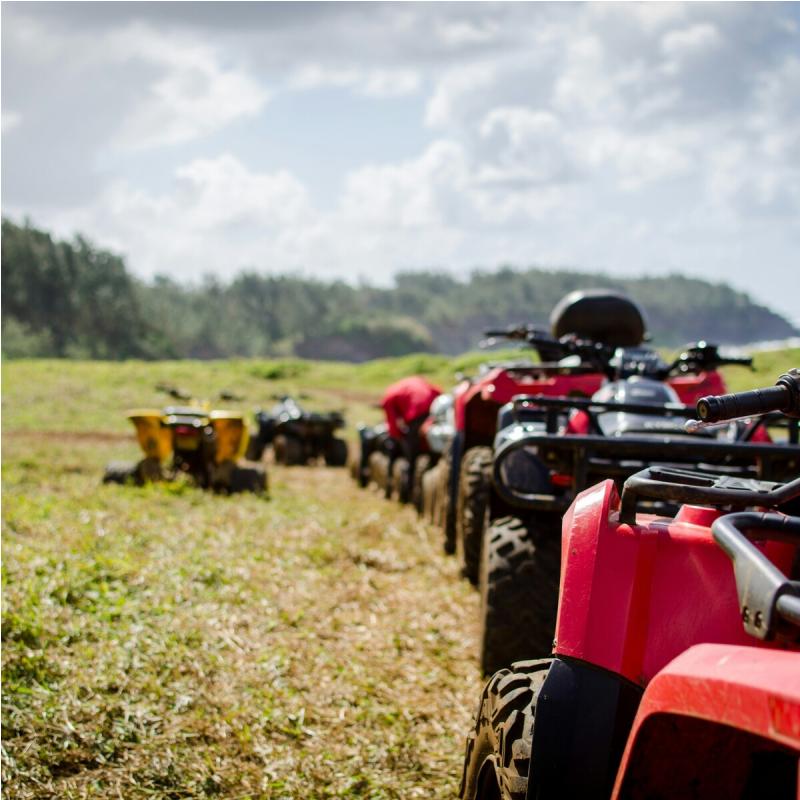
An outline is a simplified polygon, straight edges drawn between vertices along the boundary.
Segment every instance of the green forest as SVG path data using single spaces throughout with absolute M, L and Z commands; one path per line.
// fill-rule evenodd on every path
M 563 270 L 519 269 L 475 270 L 461 279 L 435 271 L 400 273 L 390 289 L 245 271 L 226 283 L 210 276 L 197 283 L 184 284 L 164 275 L 147 282 L 130 273 L 122 256 L 99 248 L 80 235 L 72 241 L 56 241 L 48 232 L 2 220 L 2 352 L 5 357 L 49 357 L 107 359 L 148 359 L 300 356 L 308 358 L 359 361 L 418 352 L 461 353 L 475 348 L 485 328 L 527 322 L 546 325 L 551 308 L 566 293 L 577 288 L 604 287 L 624 291 L 643 306 L 654 343 L 668 347 L 703 338 L 723 345 L 797 336 L 798 331 L 785 319 L 728 286 L 677 275 L 628 279 Z

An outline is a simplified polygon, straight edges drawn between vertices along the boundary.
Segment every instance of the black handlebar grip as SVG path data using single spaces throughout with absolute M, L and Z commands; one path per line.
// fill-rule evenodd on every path
M 710 396 L 702 398 L 697 402 L 697 414 L 701 421 L 710 423 L 750 416 L 756 416 L 775 411 L 784 411 L 790 408 L 792 401 L 792 397 L 788 388 L 782 384 L 773 387 L 717 396 Z

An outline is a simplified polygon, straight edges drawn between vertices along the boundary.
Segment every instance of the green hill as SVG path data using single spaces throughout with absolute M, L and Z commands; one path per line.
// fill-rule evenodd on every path
M 564 294 L 576 288 L 605 287 L 625 291 L 644 307 L 655 344 L 672 347 L 701 338 L 727 345 L 790 337 L 799 333 L 786 319 L 730 287 L 679 275 L 628 279 L 561 270 L 528 269 L 473 272 L 462 280 L 436 272 L 401 273 L 391 289 L 243 271 L 227 284 L 208 277 L 198 284 L 183 285 L 165 276 L 146 283 L 129 273 L 122 257 L 95 247 L 81 236 L 70 242 L 54 240 L 47 232 L 2 221 L 2 322 L 3 356 L 120 359 L 290 357 L 358 361 L 423 352 L 455 355 L 475 348 L 483 329 L 526 321 L 546 325 L 550 310 Z

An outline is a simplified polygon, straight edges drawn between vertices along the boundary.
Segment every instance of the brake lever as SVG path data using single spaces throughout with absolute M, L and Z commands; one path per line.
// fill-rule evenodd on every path
M 746 416 L 728 419 L 717 422 L 704 422 L 700 420 L 687 420 L 684 424 L 684 430 L 688 433 L 698 433 L 704 431 L 709 431 L 720 430 L 728 427 L 731 423 L 735 422 L 751 420 L 752 416 Z

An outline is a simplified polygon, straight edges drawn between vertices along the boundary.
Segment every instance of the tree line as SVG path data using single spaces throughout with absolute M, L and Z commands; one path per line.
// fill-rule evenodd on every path
M 728 345 L 793 336 L 799 333 L 787 320 L 728 286 L 677 275 L 655 278 L 620 278 L 562 270 L 526 269 L 475 270 L 461 279 L 433 271 L 401 272 L 390 289 L 244 271 L 226 283 L 210 276 L 188 285 L 164 275 L 145 282 L 129 272 L 121 256 L 96 247 L 81 235 L 70 241 L 56 241 L 48 232 L 2 220 L 2 349 L 4 357 L 48 357 L 114 359 L 146 359 L 296 356 L 357 361 L 416 352 L 460 353 L 476 347 L 483 329 L 526 321 L 546 325 L 551 309 L 565 293 L 578 288 L 603 287 L 624 291 L 643 306 L 654 343 L 672 347 L 701 338 Z

